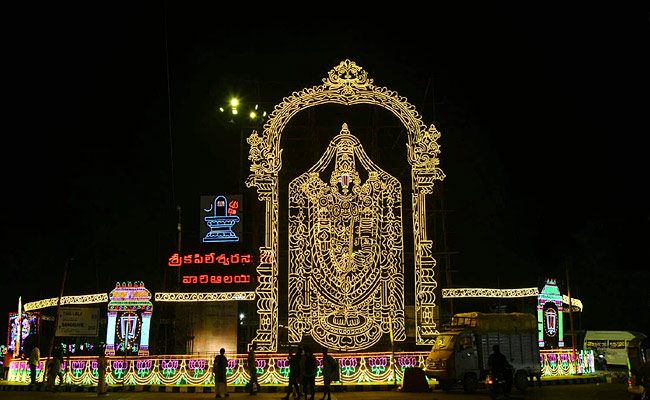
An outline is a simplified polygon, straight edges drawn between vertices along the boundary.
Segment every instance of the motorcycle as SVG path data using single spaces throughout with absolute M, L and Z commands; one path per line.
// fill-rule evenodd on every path
M 628 381 L 628 391 L 632 394 L 632 400 L 650 400 L 650 378 L 646 377 L 631 377 Z
M 490 373 L 486 379 L 486 385 L 491 399 L 496 399 L 500 395 L 504 395 L 507 399 L 511 390 L 510 383 L 506 378 L 505 373 Z

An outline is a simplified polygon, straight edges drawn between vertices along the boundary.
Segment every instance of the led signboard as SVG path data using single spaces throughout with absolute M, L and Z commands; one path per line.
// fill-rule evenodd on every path
M 243 265 L 250 264 L 255 262 L 255 257 L 252 257 L 251 254 L 241 253 L 220 253 L 210 252 L 212 253 L 181 255 L 179 253 L 175 253 L 168 259 L 168 266 L 178 266 L 210 264 L 218 264 L 226 266 L 231 265 Z M 259 262 L 269 262 L 265 260 L 270 258 L 268 254 L 259 256 Z
M 167 263 L 169 267 L 178 268 L 181 287 L 184 291 L 201 292 L 247 291 L 253 290 L 258 281 L 254 266 L 260 257 L 245 253 L 221 253 L 211 252 L 207 253 L 181 254 L 175 253 L 170 256 Z
M 199 223 L 200 229 L 200 237 L 202 243 L 220 243 L 239 242 L 241 237 L 242 227 L 241 213 L 242 205 L 242 195 L 211 195 L 211 196 L 200 196 L 200 213 L 201 219 Z

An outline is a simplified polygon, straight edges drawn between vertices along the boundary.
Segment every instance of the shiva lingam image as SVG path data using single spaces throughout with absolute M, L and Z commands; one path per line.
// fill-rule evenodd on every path
M 204 209 L 205 212 L 212 212 L 213 215 L 204 217 L 204 220 L 210 229 L 210 230 L 202 240 L 202 242 L 235 242 L 239 241 L 239 237 L 231 230 L 233 226 L 241 220 L 238 215 L 228 215 L 228 202 L 225 196 L 219 196 L 214 199 L 210 209 Z

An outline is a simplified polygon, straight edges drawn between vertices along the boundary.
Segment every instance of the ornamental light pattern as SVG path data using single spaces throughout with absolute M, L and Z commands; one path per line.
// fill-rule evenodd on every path
M 279 201 L 279 172 L 282 167 L 280 140 L 284 128 L 294 115 L 308 108 L 326 104 L 354 105 L 365 104 L 380 106 L 394 114 L 404 126 L 407 132 L 407 160 L 411 166 L 412 191 L 411 195 L 413 226 L 415 293 L 415 337 L 417 345 L 432 344 L 437 333 L 436 324 L 438 317 L 435 292 L 437 285 L 434 272 L 436 262 L 433 256 L 433 241 L 428 237 L 426 219 L 427 210 L 426 197 L 432 194 L 434 182 L 446 177 L 439 167 L 440 146 L 437 141 L 441 135 L 433 124 L 427 127 L 413 105 L 393 91 L 375 85 L 364 70 L 353 61 L 345 60 L 331 70 L 322 85 L 304 89 L 284 98 L 269 116 L 261 136 L 255 131 L 247 138 L 250 148 L 251 173 L 246 181 L 247 187 L 256 187 L 259 200 L 265 203 L 266 220 L 264 225 L 265 233 L 264 245 L 260 247 L 260 254 L 264 256 L 264 262 L 258 263 L 257 272 L 260 280 L 256 290 L 259 325 L 254 340 L 259 351 L 276 351 L 278 336 L 278 281 L 279 227 L 278 213 Z
M 93 294 L 74 296 L 62 296 L 60 305 L 67 305 L 90 304 L 107 302 L 109 301 L 108 294 L 104 293 L 97 294 Z M 30 311 L 50 307 L 57 306 L 59 297 L 55 298 L 50 298 L 27 303 L 24 304 L 24 311 Z
M 213 363 L 215 354 L 194 356 L 184 355 L 174 355 L 139 357 L 107 357 L 106 382 L 110 386 L 154 385 L 207 387 L 214 386 Z M 422 368 L 428 352 L 380 353 L 329 353 L 338 361 L 340 368 L 340 384 L 344 385 L 403 382 L 405 368 Z M 263 385 L 286 385 L 289 381 L 289 362 L 287 354 L 277 353 L 273 354 L 258 354 L 256 358 L 256 368 L 258 382 Z M 99 375 L 97 357 L 74 356 L 69 358 L 63 363 L 63 383 L 75 385 L 97 385 Z M 250 380 L 246 354 L 226 354 L 228 361 L 226 369 L 227 385 L 245 387 Z M 16 359 L 11 361 L 7 379 L 10 382 L 30 383 L 30 369 L 27 360 Z M 322 355 L 316 354 L 318 365 L 315 381 L 319 385 L 323 383 L 322 368 Z M 45 373 L 45 360 L 41 360 L 37 368 L 37 380 L 41 381 Z
M 378 342 L 384 333 L 390 333 L 391 317 L 394 340 L 405 341 L 403 288 L 404 284 L 402 206 L 401 185 L 397 179 L 375 165 L 367 155 L 358 139 L 349 132 L 345 123 L 340 134 L 334 138 L 321 158 L 316 164 L 289 184 L 289 341 L 301 342 L 303 334 L 308 334 L 322 346 L 335 350 L 359 350 L 367 348 Z M 333 167 L 328 180 L 322 178 L 333 163 Z M 367 178 L 364 182 L 360 177 L 359 168 Z

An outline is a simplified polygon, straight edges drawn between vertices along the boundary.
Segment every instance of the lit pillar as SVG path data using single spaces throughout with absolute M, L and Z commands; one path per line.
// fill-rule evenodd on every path
M 544 325 L 543 318 L 543 306 L 540 299 L 538 299 L 537 313 L 538 317 L 538 343 L 539 347 L 543 348 L 544 346 L 544 330 L 543 323 Z
M 117 312 L 108 312 L 107 334 L 106 339 L 106 346 L 105 355 L 114 355 L 115 353 L 114 340 L 115 342 L 115 330 L 116 324 Z
M 556 302 L 558 309 L 558 315 L 559 333 L 558 346 L 562 348 L 563 346 L 564 348 L 563 332 L 564 334 L 563 327 L 563 307 L 562 300 L 560 300 Z
M 138 354 L 140 356 L 144 356 L 149 355 L 149 334 L 150 324 L 152 312 L 144 312 L 141 314 L 142 322 L 142 326 L 140 336 L 140 344 Z

